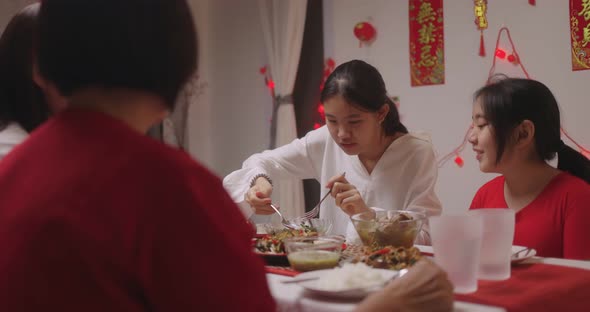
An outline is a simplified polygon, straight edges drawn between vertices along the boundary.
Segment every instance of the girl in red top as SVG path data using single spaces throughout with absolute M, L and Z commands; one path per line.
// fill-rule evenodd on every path
M 475 92 L 475 102 L 473 106 L 473 130 L 469 138 L 475 152 L 481 171 L 497 173 L 502 175 L 483 185 L 475 195 L 470 209 L 487 208 L 508 208 L 516 211 L 516 223 L 514 244 L 535 248 L 539 256 L 578 259 L 590 259 L 590 161 L 581 154 L 563 143 L 560 137 L 560 116 L 557 102 L 550 90 L 540 82 L 527 79 L 515 79 L 509 78 L 486 86 Z M 558 155 L 558 167 L 554 168 L 546 162 Z

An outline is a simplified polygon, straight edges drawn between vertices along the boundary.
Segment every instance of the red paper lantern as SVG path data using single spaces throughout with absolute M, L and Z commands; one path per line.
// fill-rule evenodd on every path
M 376 34 L 376 29 L 368 22 L 360 22 L 355 25 L 354 30 L 354 35 L 358 38 L 361 43 L 369 43 L 375 38 Z

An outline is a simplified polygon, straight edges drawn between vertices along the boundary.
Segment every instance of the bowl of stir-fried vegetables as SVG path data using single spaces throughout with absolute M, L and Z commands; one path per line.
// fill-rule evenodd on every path
M 325 219 L 294 219 L 293 222 L 299 225 L 300 229 L 287 229 L 280 225 L 272 224 L 264 224 L 263 227 L 265 230 L 266 234 L 259 236 L 254 242 L 255 251 L 259 253 L 285 255 L 284 239 L 295 237 L 304 237 L 319 236 L 328 234 L 332 227 L 332 221 Z
M 408 268 L 412 266 L 419 260 L 422 258 L 421 252 L 418 248 L 414 247 L 407 248 L 401 247 L 385 246 L 387 247 L 376 250 L 372 250 L 368 247 L 364 254 L 359 260 L 374 268 L 397 270 Z

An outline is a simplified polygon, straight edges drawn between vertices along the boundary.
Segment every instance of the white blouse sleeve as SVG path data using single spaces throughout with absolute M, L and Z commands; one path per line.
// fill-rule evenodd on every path
M 413 156 L 410 170 L 414 172 L 413 179 L 409 180 L 410 186 L 406 199 L 407 203 L 406 207 L 409 210 L 424 212 L 428 217 L 442 214 L 442 206 L 435 192 L 435 188 L 438 172 L 438 167 L 434 151 L 431 143 L 422 145 L 422 148 L 416 150 Z M 431 242 L 430 237 L 428 222 L 423 225 L 422 231 L 418 237 L 416 242 L 417 244 L 430 245 Z
M 248 219 L 252 215 L 252 211 L 249 206 L 245 201 L 244 195 L 249 189 L 252 178 L 258 174 L 266 174 L 274 181 L 280 180 L 286 178 L 291 178 L 308 179 L 312 178 L 319 179 L 321 162 L 323 157 L 325 142 L 329 135 L 325 126 L 316 130 L 309 132 L 305 137 L 295 140 L 288 144 L 272 150 L 267 150 L 261 153 L 255 154 L 244 161 L 242 168 L 231 173 L 224 178 L 223 183 L 226 190 Z

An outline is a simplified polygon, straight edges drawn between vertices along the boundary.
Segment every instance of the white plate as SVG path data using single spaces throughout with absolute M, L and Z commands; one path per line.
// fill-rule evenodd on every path
M 375 291 L 380 290 L 386 283 L 365 288 L 358 288 L 342 290 L 327 290 L 322 288 L 318 288 L 318 282 L 324 274 L 334 269 L 328 269 L 326 270 L 320 270 L 307 272 L 297 275 L 297 279 L 302 279 L 319 277 L 319 279 L 304 281 L 297 283 L 307 291 L 312 294 L 329 297 L 336 298 L 360 299 Z M 398 275 L 399 271 L 380 269 L 371 269 L 378 271 L 383 277 L 384 281 L 388 281 Z
M 532 248 L 527 251 L 520 252 L 516 257 L 512 256 L 511 261 L 513 263 L 519 263 L 523 261 L 531 258 L 535 256 L 536 254 L 536 250 Z M 513 247 L 512 245 L 512 254 L 514 255 L 515 253 L 526 249 L 528 247 L 514 245 Z

